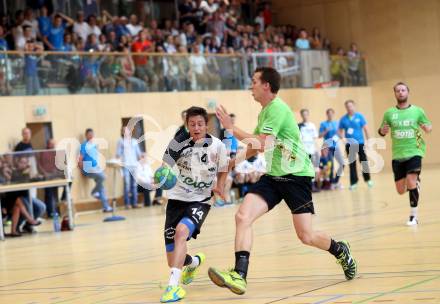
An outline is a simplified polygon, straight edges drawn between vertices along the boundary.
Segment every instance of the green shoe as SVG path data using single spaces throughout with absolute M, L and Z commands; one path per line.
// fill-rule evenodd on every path
M 161 303 L 165 303 L 174 302 L 178 301 L 184 298 L 186 294 L 185 290 L 182 287 L 178 286 L 167 286 L 160 300 Z
M 349 186 L 349 190 L 356 190 L 358 185 L 356 184 L 358 183 L 354 184 L 353 184 Z
M 199 268 L 204 262 L 206 258 L 204 254 L 202 253 L 197 253 L 195 256 L 199 258 L 200 262 L 198 266 L 194 268 L 189 266 L 186 266 L 184 269 L 182 273 L 182 284 L 188 285 L 189 284 L 193 281 L 197 273 Z
M 244 294 L 246 290 L 247 283 L 245 279 L 240 276 L 237 272 L 233 270 L 227 271 L 220 271 L 216 269 L 211 267 L 208 271 L 209 277 L 213 283 L 220 287 L 225 287 L 229 289 L 234 293 L 240 295 Z
M 374 184 L 372 180 L 368 180 L 367 183 L 368 187 L 371 188 L 375 185 Z
M 337 243 L 342 247 L 342 251 L 337 258 L 337 263 L 341 265 L 343 269 L 345 276 L 347 280 L 351 280 L 354 279 L 357 273 L 357 263 L 356 261 L 351 254 L 350 247 L 349 243 L 346 241 L 341 241 Z

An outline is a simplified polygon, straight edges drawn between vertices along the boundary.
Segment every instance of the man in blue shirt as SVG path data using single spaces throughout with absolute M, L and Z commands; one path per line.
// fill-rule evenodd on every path
M 42 39 L 48 47 L 49 50 L 56 51 L 61 51 L 63 47 L 64 36 L 65 28 L 74 24 L 74 20 L 60 13 L 54 16 L 53 23 L 48 33 L 49 34 Z M 63 22 L 64 19 L 67 23 Z
M 359 154 L 359 160 L 361 164 L 364 181 L 372 188 L 373 184 L 370 178 L 367 156 L 364 150 L 364 132 L 368 141 L 369 137 L 366 120 L 362 114 L 356 111 L 354 100 L 347 100 L 345 103 L 345 107 L 348 113 L 340 119 L 338 133 L 341 138 L 346 138 L 346 151 L 349 159 L 350 173 L 350 190 L 354 190 L 357 186 L 358 178 L 356 164 L 356 154 Z
M 80 154 L 78 162 L 78 165 L 82 173 L 85 177 L 92 178 L 96 184 L 91 195 L 101 200 L 103 208 L 103 212 L 109 212 L 113 211 L 108 202 L 105 192 L 104 184 L 105 176 L 103 170 L 99 166 L 98 162 L 98 158 L 99 154 L 97 144 L 93 141 L 94 133 L 92 129 L 88 128 L 85 133 L 86 139 L 81 145 L 80 150 Z
M 49 36 L 51 27 L 51 21 L 49 17 L 48 16 L 48 10 L 46 6 L 42 6 L 40 10 L 40 16 L 37 18 L 39 30 L 41 37 Z
M 324 139 L 324 144 L 328 149 L 328 157 L 331 163 L 330 174 L 330 178 L 333 189 L 341 188 L 339 181 L 339 179 L 343 172 L 344 168 L 344 161 L 341 150 L 339 146 L 338 125 L 338 121 L 334 120 L 335 111 L 331 108 L 326 110 L 327 121 L 321 122 L 319 130 L 319 137 Z M 339 165 L 335 177 L 334 174 L 335 166 L 334 161 L 335 157 Z

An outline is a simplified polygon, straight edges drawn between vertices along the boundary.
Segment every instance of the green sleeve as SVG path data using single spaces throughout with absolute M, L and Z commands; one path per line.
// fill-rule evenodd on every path
M 419 113 L 418 124 L 431 125 L 431 122 L 427 117 L 423 109 L 421 108 L 419 108 Z
M 284 116 L 285 111 L 283 111 L 281 107 L 274 107 L 268 111 L 257 128 L 259 129 L 259 133 L 261 134 L 272 135 L 276 137 L 277 137 L 284 119 L 285 114 Z

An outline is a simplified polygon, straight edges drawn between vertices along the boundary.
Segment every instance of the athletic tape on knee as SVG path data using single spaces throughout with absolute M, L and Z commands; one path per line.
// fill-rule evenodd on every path
M 413 207 L 413 208 L 418 206 L 419 197 L 419 193 L 418 188 L 413 189 L 409 190 L 409 194 L 410 206 Z
M 185 217 L 178 223 L 185 225 L 189 229 L 189 233 L 188 240 L 192 236 L 195 230 L 195 225 L 191 219 L 187 217 Z

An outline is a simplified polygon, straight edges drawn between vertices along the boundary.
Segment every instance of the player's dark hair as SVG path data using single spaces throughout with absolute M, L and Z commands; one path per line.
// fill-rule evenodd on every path
M 189 118 L 192 117 L 200 115 L 201 116 L 204 118 L 206 125 L 208 122 L 208 115 L 207 111 L 203 108 L 202 107 L 192 106 L 186 110 L 186 123 L 188 123 Z
M 228 115 L 232 118 L 235 118 L 237 116 L 233 113 L 231 113 Z
M 395 91 L 396 87 L 400 85 L 402 85 L 406 87 L 408 92 L 410 91 L 410 90 L 407 84 L 403 82 L 400 82 L 396 83 L 393 87 L 393 91 Z
M 305 108 L 303 109 L 301 109 L 300 112 L 301 116 L 304 112 L 309 112 L 309 110 Z
M 275 94 L 279 92 L 280 87 L 281 77 L 277 70 L 271 67 L 260 67 L 256 69 L 254 73 L 261 73 L 260 79 L 262 83 L 268 83 L 271 89 L 271 92 Z
M 93 132 L 93 129 L 92 128 L 88 128 L 85 130 L 85 134 L 88 134 L 89 132 Z
M 326 110 L 326 114 L 328 114 L 330 112 L 336 113 L 335 112 L 333 108 L 329 108 Z
M 355 104 L 355 102 L 353 100 L 349 99 L 350 100 L 346 100 L 344 104 L 345 105 L 349 104 L 350 103 Z

